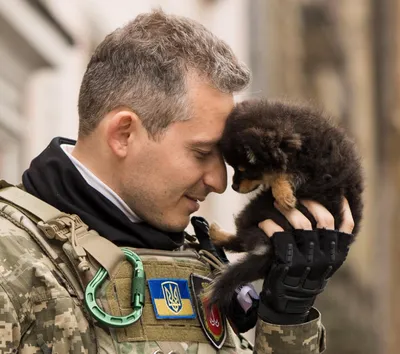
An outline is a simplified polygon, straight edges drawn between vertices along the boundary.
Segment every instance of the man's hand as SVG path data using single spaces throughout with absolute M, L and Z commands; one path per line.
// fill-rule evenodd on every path
M 343 263 L 346 258 L 350 244 L 353 240 L 352 232 L 354 224 L 348 202 L 344 198 L 343 205 L 343 222 L 338 231 L 334 229 L 334 218 L 324 206 L 312 201 L 301 201 L 315 219 L 316 223 L 316 229 L 312 229 L 311 223 L 298 209 L 282 210 L 276 205 L 277 209 L 283 214 L 295 230 L 291 231 L 285 231 L 272 220 L 266 220 L 260 223 L 259 227 L 269 236 L 274 247 L 275 259 L 264 281 L 263 290 L 260 295 L 259 315 L 265 321 L 277 324 L 295 324 L 307 321 L 308 314 L 318 294 L 322 292 L 328 280 Z
M 306 201 L 299 201 L 306 207 L 316 220 L 318 228 L 334 229 L 334 221 L 333 217 L 327 209 L 320 204 L 313 201 L 305 200 Z M 288 211 L 279 208 L 277 204 L 275 206 L 286 218 L 295 229 L 312 230 L 311 223 L 298 209 L 292 209 Z M 344 198 L 342 212 L 343 210 L 343 221 L 339 229 L 342 232 L 351 234 L 354 227 L 354 222 L 347 199 Z M 266 233 L 268 237 L 272 237 L 275 232 L 280 232 L 285 231 L 271 219 L 267 219 L 259 224 L 259 227 Z

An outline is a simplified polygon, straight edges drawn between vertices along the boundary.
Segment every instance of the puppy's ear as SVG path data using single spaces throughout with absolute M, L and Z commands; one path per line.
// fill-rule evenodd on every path
M 257 162 L 257 158 L 254 151 L 252 149 L 249 145 L 244 145 L 244 147 L 246 154 L 248 160 L 251 165 L 255 165 Z
M 260 149 L 263 145 L 264 133 L 261 129 L 253 127 L 254 128 L 249 128 L 244 130 L 241 135 L 241 142 L 243 146 L 247 158 L 250 164 L 255 165 L 258 159 L 257 156 L 260 151 Z
M 300 149 L 302 144 L 301 138 L 299 134 L 292 134 L 284 135 L 280 132 L 275 130 L 265 130 L 256 127 L 252 127 L 244 130 L 242 134 L 242 143 L 249 161 L 251 164 L 255 164 L 259 161 L 265 162 L 273 165 L 285 171 L 289 155 L 293 152 Z

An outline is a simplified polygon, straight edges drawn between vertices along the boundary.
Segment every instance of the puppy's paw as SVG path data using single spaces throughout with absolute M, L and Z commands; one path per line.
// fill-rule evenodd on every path
M 281 197 L 276 199 L 277 202 L 281 208 L 285 210 L 289 210 L 295 207 L 297 202 L 296 196 L 295 198 L 293 194 L 289 194 L 287 195 L 281 196 Z
M 219 233 L 222 229 L 221 228 L 217 223 L 213 222 L 210 226 L 209 230 L 209 234 L 212 239 Z
M 213 222 L 210 227 L 209 230 L 209 234 L 210 238 L 214 244 L 218 245 L 222 243 L 223 242 L 225 237 L 224 236 L 225 232 L 222 229 L 217 223 Z
M 276 201 L 281 208 L 285 210 L 289 210 L 295 207 L 297 200 L 294 194 L 290 180 L 290 175 L 282 174 L 275 179 L 272 183 L 272 193 Z

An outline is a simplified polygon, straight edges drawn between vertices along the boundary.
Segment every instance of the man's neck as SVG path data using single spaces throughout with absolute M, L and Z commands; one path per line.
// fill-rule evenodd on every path
M 85 180 L 91 187 L 95 189 L 109 200 L 116 206 L 133 222 L 140 222 L 140 219 L 133 211 L 122 199 L 114 189 L 104 180 L 97 174 L 95 168 L 93 171 L 90 167 L 90 159 L 89 161 L 84 158 L 85 154 L 80 154 L 76 146 L 64 144 L 60 147 L 66 154 L 79 172 Z

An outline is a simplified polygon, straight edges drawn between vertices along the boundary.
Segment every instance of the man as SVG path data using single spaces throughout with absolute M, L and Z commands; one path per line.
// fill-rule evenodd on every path
M 208 262 L 215 266 L 216 259 L 199 250 L 194 258 L 180 251 L 187 243 L 183 232 L 200 203 L 212 192 L 223 193 L 226 188 L 226 168 L 217 146 L 227 117 L 233 106 L 233 93 L 243 89 L 249 82 L 249 70 L 236 59 L 230 48 L 199 24 L 191 20 L 154 11 L 137 17 L 134 21 L 108 35 L 92 56 L 82 82 L 79 98 L 80 127 L 78 142 L 57 137 L 31 164 L 22 179 L 24 192 L 3 182 L 0 192 L 0 309 L 0 349 L 6 353 L 88 352 L 123 353 L 221 352 L 233 353 L 238 351 L 233 334 L 217 310 L 210 314 L 195 294 L 197 278 L 207 282 Z M 281 279 L 282 265 L 289 274 L 294 263 L 280 263 L 279 259 L 266 277 L 260 302 L 255 349 L 256 353 L 321 353 L 324 348 L 324 335 L 319 313 L 312 306 L 317 294 L 323 290 L 324 284 L 312 290 L 300 288 L 290 294 Z M 137 285 L 140 307 L 147 301 L 148 305 L 134 313 L 141 319 L 119 331 L 106 323 L 121 327 L 117 322 L 126 312 L 122 298 L 133 290 L 125 285 L 120 263 L 108 264 L 122 251 L 114 245 L 134 248 L 142 259 L 148 282 L 150 300 L 143 299 L 144 291 Z M 98 297 L 101 305 L 82 295 L 84 287 L 91 289 L 90 280 L 100 265 L 107 269 L 113 285 L 105 284 Z M 318 228 L 334 229 L 333 219 L 327 210 L 312 201 L 304 201 L 305 205 L 314 217 Z M 280 234 L 288 235 L 271 219 L 259 224 L 278 249 L 289 250 Z M 311 223 L 298 209 L 283 213 L 295 229 L 312 230 Z M 344 222 L 336 238 L 352 231 L 352 219 L 348 205 L 344 202 Z M 246 310 L 236 306 L 237 311 L 230 316 L 233 327 L 247 318 Z M 347 243 L 342 258 L 333 265 L 338 269 L 347 254 Z M 76 214 L 97 234 L 90 231 L 72 214 Z M 316 270 L 321 265 L 310 262 L 307 266 Z M 178 314 L 190 302 L 186 315 Z M 112 313 L 114 317 L 102 313 L 101 307 Z M 160 278 L 170 285 L 157 285 Z M 187 289 L 190 275 L 192 294 Z M 288 306 L 292 299 L 298 306 Z M 195 314 L 191 312 L 194 305 L 198 305 Z M 192 269 L 183 276 L 181 270 Z M 203 272 L 201 278 L 193 272 Z M 199 331 L 201 321 L 204 332 Z

